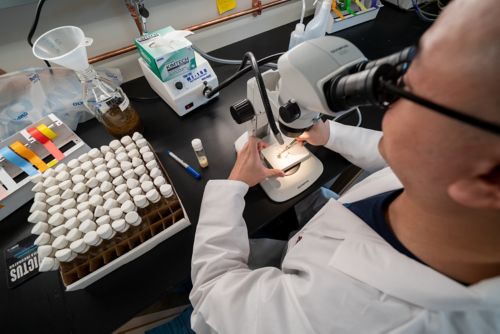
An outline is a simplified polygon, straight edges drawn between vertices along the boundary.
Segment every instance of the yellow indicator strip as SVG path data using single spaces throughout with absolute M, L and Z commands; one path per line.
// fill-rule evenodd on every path
M 47 126 L 45 124 L 41 124 L 36 127 L 40 132 L 51 140 L 54 140 L 57 136 L 57 134 Z
M 27 160 L 32 164 L 41 172 L 43 172 L 49 168 L 45 162 L 37 155 L 32 151 L 24 146 L 21 142 L 17 141 L 10 145 L 10 148 L 16 153 Z

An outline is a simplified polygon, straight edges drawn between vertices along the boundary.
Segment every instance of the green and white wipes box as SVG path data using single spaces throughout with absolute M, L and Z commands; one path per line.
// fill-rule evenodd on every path
M 190 71 L 196 68 L 196 64 L 194 52 L 191 46 L 191 42 L 184 37 L 193 33 L 189 31 L 178 31 L 169 26 L 135 39 L 134 42 L 142 57 L 154 73 L 164 82 L 168 81 L 175 77 Z

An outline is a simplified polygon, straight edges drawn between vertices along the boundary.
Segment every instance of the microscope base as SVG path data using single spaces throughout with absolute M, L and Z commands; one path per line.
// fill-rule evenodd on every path
M 289 170 L 284 177 L 274 177 L 266 179 L 260 183 L 261 186 L 270 199 L 276 202 L 284 202 L 298 195 L 312 185 L 321 175 L 323 171 L 323 165 L 321 161 L 311 153 L 308 158 Z M 235 148 L 237 152 L 245 145 L 248 140 L 248 132 L 244 132 L 235 142 Z M 262 139 L 271 144 L 277 143 L 273 135 L 269 135 Z

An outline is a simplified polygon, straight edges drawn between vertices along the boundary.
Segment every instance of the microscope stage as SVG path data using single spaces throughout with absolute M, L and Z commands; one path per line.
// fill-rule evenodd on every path
M 297 143 L 285 152 L 281 153 L 285 147 L 291 140 L 288 140 L 288 143 L 286 140 L 284 145 L 274 144 L 266 148 L 261 151 L 262 155 L 272 168 L 279 169 L 285 171 L 289 169 L 298 164 L 306 159 L 310 156 L 310 152 L 301 144 Z

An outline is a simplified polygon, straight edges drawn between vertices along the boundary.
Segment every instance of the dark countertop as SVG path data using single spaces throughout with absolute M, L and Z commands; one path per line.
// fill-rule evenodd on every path
M 208 180 L 226 178 L 229 174 L 236 156 L 233 147 L 234 140 L 246 130 L 245 125 L 238 125 L 232 120 L 228 109 L 231 104 L 245 97 L 247 77 L 241 79 L 222 92 L 219 98 L 181 118 L 176 114 L 161 100 L 137 102 L 133 98 L 155 96 L 144 78 L 133 80 L 122 86 L 133 101 L 133 106 L 138 110 L 145 125 L 144 136 L 151 142 L 173 181 L 193 225 L 170 238 L 136 260 L 116 270 L 84 290 L 66 293 L 57 272 L 42 273 L 13 290 L 7 289 L 4 252 L 0 261 L 0 279 L 2 332 L 9 333 L 45 332 L 56 333 L 108 333 L 165 295 L 171 289 L 189 278 L 190 262 L 195 228 L 204 187 Z M 377 19 L 335 34 L 351 41 L 370 59 L 390 54 L 416 42 L 427 26 L 418 20 L 414 14 L 402 12 L 386 6 L 381 11 Z M 348 165 L 343 158 L 323 148 L 311 148 L 312 152 L 324 162 L 325 171 L 319 180 L 308 191 L 285 203 L 275 203 L 268 199 L 260 187 L 251 188 L 246 197 L 247 204 L 244 215 L 251 235 L 289 209 L 309 192 L 330 180 Z M 258 58 L 287 49 L 289 36 L 295 24 L 289 24 L 212 52 L 215 56 L 239 59 L 247 51 L 253 51 Z M 31 201 L 0 223 L 0 243 L 3 248 L 28 235 L 31 227 L 26 221 Z M 202 181 L 194 180 L 164 153 L 165 149 L 170 149 L 193 166 L 197 166 L 196 158 L 190 144 L 191 138 L 201 138 L 209 160 L 209 167 L 204 171 Z M 76 133 L 92 147 L 98 147 L 113 139 L 93 120 L 80 125 Z M 382 115 L 374 109 L 364 109 L 363 114 L 363 126 L 378 129 Z M 214 65 L 220 82 L 235 71 L 235 66 Z

